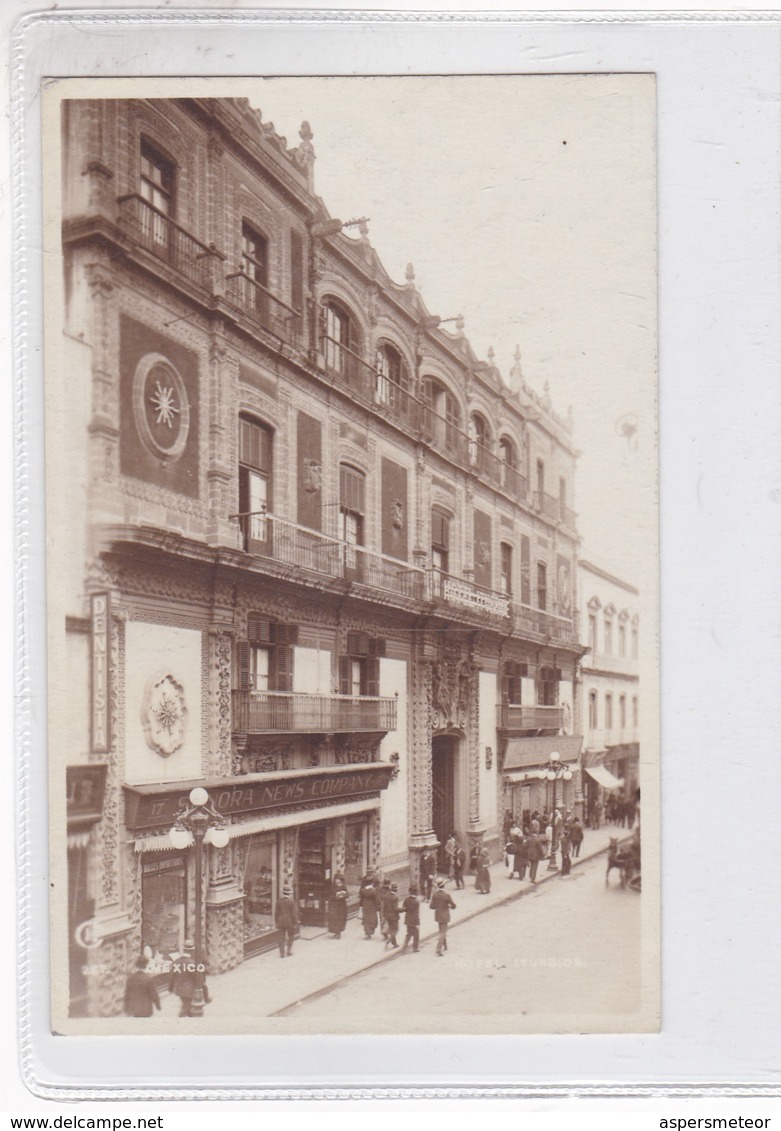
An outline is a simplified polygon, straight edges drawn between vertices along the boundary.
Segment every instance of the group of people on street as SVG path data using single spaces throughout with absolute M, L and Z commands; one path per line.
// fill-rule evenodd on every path
M 614 797 L 611 793 L 605 804 L 605 819 L 607 824 L 611 824 L 621 827 L 634 828 L 637 810 L 636 803 L 620 795 Z
M 179 1017 L 193 1017 L 193 1003 L 200 983 L 204 1004 L 210 1004 L 211 998 L 202 967 L 196 962 L 195 943 L 188 939 L 183 943 L 181 954 L 173 957 L 168 986 L 168 992 L 180 999 Z M 161 1008 L 159 993 L 154 979 L 148 972 L 149 958 L 143 954 L 136 959 L 133 971 L 127 976 L 124 999 L 124 1012 L 131 1017 L 150 1017 Z
M 510 820 L 505 822 L 506 837 L 505 858 L 511 880 L 517 872 L 518 878 L 524 881 L 528 867 L 530 882 L 536 883 L 539 863 L 553 852 L 561 852 L 561 862 L 560 875 L 565 876 L 570 874 L 572 858 L 579 856 L 584 836 L 584 830 L 579 818 L 569 813 L 563 814 L 556 808 L 551 815 L 535 812 L 529 815 L 525 829 L 509 813 Z

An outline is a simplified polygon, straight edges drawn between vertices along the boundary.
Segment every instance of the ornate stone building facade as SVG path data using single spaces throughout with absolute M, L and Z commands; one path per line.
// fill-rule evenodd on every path
M 50 497 L 68 504 L 53 520 L 58 609 L 64 607 L 71 709 L 52 743 L 68 766 L 71 1004 L 73 1015 L 117 1013 L 126 971 L 142 950 L 159 972 L 192 931 L 196 905 L 191 849 L 174 849 L 168 833 L 192 787 L 205 786 L 229 833 L 227 847 L 208 846 L 202 898 L 208 968 L 218 974 L 274 942 L 273 906 L 283 884 L 292 884 L 304 923 L 321 925 L 332 877 L 342 873 L 354 902 L 361 876 L 372 867 L 401 880 L 417 875 L 421 857 L 455 831 L 465 845 L 499 846 L 504 810 L 544 810 L 551 800 L 541 769 L 552 757 L 576 767 L 581 743 L 572 726 L 577 659 L 573 425 L 524 384 L 518 353 L 505 382 L 493 361 L 475 357 L 458 319 L 452 332 L 426 310 L 410 269 L 400 285 L 387 277 L 362 222 L 348 226 L 329 216 L 313 189 L 313 134 L 305 122 L 293 149 L 242 99 L 68 101 L 63 114 L 63 351 L 48 363 L 57 438 L 50 451 Z M 84 961 L 84 923 L 89 925 L 89 962 Z M 575 803 L 576 777 L 562 801 Z

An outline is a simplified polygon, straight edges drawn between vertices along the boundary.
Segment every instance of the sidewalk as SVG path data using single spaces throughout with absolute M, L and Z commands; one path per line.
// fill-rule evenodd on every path
M 335 939 L 323 928 L 304 928 L 302 935 L 295 943 L 292 956 L 281 960 L 277 949 L 247 960 L 231 971 L 207 979 L 212 999 L 205 1012 L 211 1020 L 239 1017 L 246 1013 L 249 1002 L 261 1017 L 278 1014 L 308 998 L 330 991 L 340 982 L 384 962 L 397 958 L 416 963 L 426 962 L 435 953 L 430 941 L 438 935 L 433 915 L 425 901 L 421 906 L 420 952 L 387 949 L 378 929 L 371 941 L 365 939 L 359 918 L 351 918 L 341 939 Z M 542 884 L 559 878 L 559 873 L 548 871 L 546 859 L 540 862 L 536 886 L 527 880 L 509 879 L 503 859 L 491 867 L 491 892 L 484 895 L 475 891 L 474 876 L 465 875 L 465 888 L 456 892 L 453 881 L 447 881 L 446 888 L 458 906 L 452 914 L 451 929 L 492 907 L 519 899 Z M 580 859 L 573 859 L 573 873 L 582 864 L 606 851 L 610 837 L 622 840 L 632 835 L 632 830 L 609 825 L 597 830 L 586 829 Z M 170 994 L 163 997 L 160 1018 L 178 1015 L 179 999 Z M 403 943 L 404 927 L 402 914 L 398 939 Z

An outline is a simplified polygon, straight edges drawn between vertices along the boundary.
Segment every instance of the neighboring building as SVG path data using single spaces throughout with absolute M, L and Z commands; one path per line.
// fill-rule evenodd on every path
M 230 827 L 227 848 L 207 847 L 205 893 L 208 969 L 218 974 L 274 942 L 273 906 L 284 882 L 292 882 L 304 923 L 321 924 L 332 877 L 343 872 L 353 900 L 366 870 L 416 876 L 421 855 L 452 833 L 497 847 L 504 808 L 547 808 L 552 792 L 541 771 L 553 754 L 575 769 L 582 740 L 573 730 L 575 669 L 580 655 L 575 617 L 576 534 L 572 426 L 524 384 L 517 355 L 507 386 L 493 363 L 476 359 L 458 321 L 452 333 L 426 311 L 410 270 L 400 286 L 387 277 L 362 224 L 349 237 L 314 194 L 312 134 L 305 122 L 294 150 L 242 99 L 68 101 L 63 115 L 65 329 L 61 356 L 50 361 L 52 418 L 70 446 L 51 449 L 53 557 L 58 603 L 67 602 L 69 708 L 51 742 L 68 760 L 72 1013 L 108 1015 L 121 1010 L 123 976 L 144 947 L 159 970 L 193 930 L 195 895 L 191 849 L 174 849 L 168 835 L 179 807 L 194 785 L 204 786 Z M 94 945 L 87 965 L 75 934 L 86 921 Z M 557 800 L 572 805 L 576 780 L 558 784 Z
M 581 618 L 580 635 L 588 649 L 582 660 L 579 702 L 582 706 L 583 759 L 586 817 L 590 818 L 598 802 L 604 811 L 608 795 L 630 802 L 639 801 L 639 642 L 640 626 L 638 589 L 590 561 L 581 559 L 578 565 L 578 603 Z

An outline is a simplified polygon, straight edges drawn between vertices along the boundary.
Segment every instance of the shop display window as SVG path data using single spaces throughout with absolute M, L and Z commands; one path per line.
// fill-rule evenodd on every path
M 143 952 L 150 961 L 146 971 L 151 974 L 161 974 L 166 972 L 172 959 L 181 952 L 187 933 L 186 910 L 186 869 L 184 857 L 179 856 L 157 859 L 151 859 L 142 863 L 142 942 Z
M 276 863 L 276 846 L 273 838 L 248 837 L 241 843 L 241 884 L 244 894 L 244 947 L 251 948 L 275 930 L 274 909 L 277 896 Z
M 368 854 L 367 850 L 368 838 L 367 821 L 364 819 L 357 822 L 348 822 L 345 831 L 345 859 L 344 876 L 351 902 L 357 899 L 361 880 L 368 870 Z

